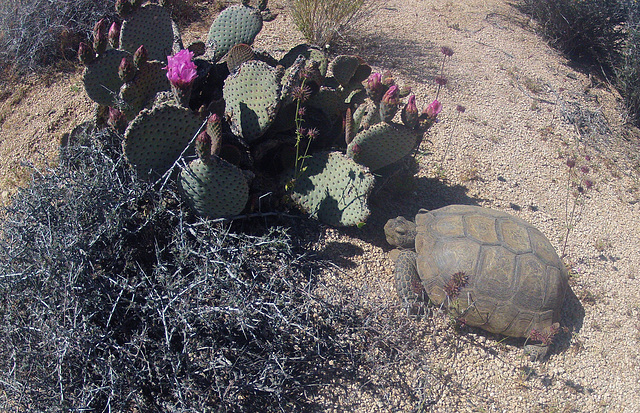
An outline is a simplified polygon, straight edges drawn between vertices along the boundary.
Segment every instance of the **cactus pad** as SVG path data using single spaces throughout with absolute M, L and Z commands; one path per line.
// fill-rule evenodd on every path
M 245 207 L 249 198 L 249 185 L 244 173 L 237 167 L 215 156 L 213 161 L 205 164 L 200 158 L 190 162 L 187 167 L 181 171 L 178 182 L 181 193 L 189 205 L 197 214 L 213 218 L 227 217 L 239 214 Z
M 276 116 L 280 102 L 280 74 L 272 67 L 261 61 L 249 61 L 242 64 L 235 73 L 231 75 L 224 81 L 223 96 L 226 103 L 226 114 L 230 121 L 233 133 L 243 138 L 250 143 L 263 135 L 272 123 Z
M 208 48 L 212 50 L 212 57 L 214 61 L 217 61 L 230 51 L 232 47 L 238 44 L 244 44 L 251 45 L 255 38 L 262 28 L 263 22 L 261 14 L 259 10 L 248 6 L 240 5 L 234 5 L 227 8 L 219 14 L 212 24 L 209 30 L 207 44 Z
M 129 16 L 122 24 L 120 37 L 120 47 L 125 50 L 133 54 L 143 44 L 147 52 L 149 60 L 157 60 L 166 63 L 168 54 L 172 56 L 175 42 L 180 42 L 179 37 L 175 32 L 174 24 L 171 19 L 169 12 L 163 7 L 153 4 L 147 4 L 139 9 Z
M 355 136 L 347 148 L 347 156 L 353 159 L 357 162 L 368 167 L 372 171 L 376 171 L 401 159 L 410 154 L 417 144 L 419 136 L 417 132 L 403 125 L 388 123 L 378 123 L 362 131 Z
M 371 72 L 371 67 L 366 64 L 362 59 L 356 56 L 344 55 L 340 55 L 333 60 L 329 66 L 336 81 L 344 88 L 348 87 L 350 83 L 358 84 L 366 79 Z
M 120 91 L 120 97 L 124 103 L 122 109 L 128 119 L 133 119 L 154 97 L 159 92 L 170 90 L 170 84 L 166 74 L 163 63 L 156 61 L 151 61 L 143 65 L 132 81 L 124 84 Z
M 231 48 L 225 57 L 224 60 L 226 63 L 230 73 L 234 72 L 241 64 L 247 61 L 253 60 L 255 56 L 251 46 L 244 44 L 238 44 Z
M 290 196 L 300 209 L 323 222 L 335 226 L 352 226 L 364 222 L 370 214 L 368 206 L 368 197 L 374 185 L 374 176 L 364 167 L 356 163 L 339 152 L 322 152 L 314 154 L 305 160 L 305 168 L 293 182 Z M 294 177 L 294 173 L 292 170 L 286 178 L 291 181 Z
M 200 126 L 200 120 L 188 109 L 174 105 L 165 104 L 149 109 L 144 109 L 129 125 L 125 133 L 124 150 L 127 160 L 134 168 L 140 178 L 156 178 L 163 175 L 173 164 L 187 146 Z
M 123 58 L 132 56 L 128 52 L 114 49 L 110 49 L 101 55 L 86 67 L 84 71 L 83 77 L 86 93 L 91 99 L 99 104 L 107 106 L 116 106 L 117 102 L 118 94 L 123 83 L 118 74 L 118 68 Z
M 290 67 L 296 60 L 299 55 L 302 55 L 308 62 L 315 61 L 319 62 L 319 69 L 322 76 L 326 76 L 328 68 L 328 59 L 324 51 L 320 48 L 316 46 L 311 46 L 304 44 L 300 44 L 291 49 L 288 53 L 283 56 L 279 63 L 286 68 Z

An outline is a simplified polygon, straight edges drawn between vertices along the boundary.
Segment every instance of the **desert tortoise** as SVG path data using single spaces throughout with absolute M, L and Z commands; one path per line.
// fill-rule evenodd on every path
M 432 303 L 457 310 L 466 324 L 492 332 L 514 337 L 529 337 L 532 331 L 540 332 L 549 331 L 559 319 L 561 309 L 568 286 L 568 275 L 563 263 L 548 240 L 540 231 L 521 219 L 499 211 L 474 206 L 453 205 L 431 211 L 420 210 L 413 223 L 401 217 L 388 221 L 384 228 L 387 240 L 392 245 L 413 249 L 400 252 L 396 262 L 395 278 L 399 296 L 411 304 L 424 299 L 424 291 Z M 535 357 L 543 355 L 547 350 L 543 347 Z M 453 288 L 457 296 L 453 301 L 450 296 Z

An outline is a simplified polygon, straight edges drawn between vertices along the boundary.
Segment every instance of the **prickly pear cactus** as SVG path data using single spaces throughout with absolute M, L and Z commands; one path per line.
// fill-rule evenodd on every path
M 347 156 L 353 159 L 360 164 L 367 166 L 372 171 L 376 171 L 388 165 L 392 164 L 410 154 L 417 144 L 420 132 L 414 130 L 402 125 L 391 123 L 378 123 L 362 131 L 355 136 L 347 148 Z
M 125 83 L 120 90 L 120 95 L 122 102 L 122 111 L 128 119 L 133 119 L 154 97 L 159 92 L 171 90 L 170 85 L 163 63 L 156 61 L 151 61 L 144 64 L 138 71 L 134 79 L 130 82 Z
M 339 152 L 318 152 L 305 159 L 303 171 L 296 176 L 295 171 L 290 171 L 287 177 L 291 187 L 290 194 L 291 199 L 300 209 L 323 222 L 333 226 L 353 226 L 364 222 L 370 214 L 368 206 L 368 198 L 374 184 L 374 176 L 365 168 Z
M 231 48 L 231 49 L 227 54 L 224 59 L 226 63 L 230 73 L 232 73 L 240 67 L 243 62 L 249 61 L 254 59 L 255 55 L 252 49 L 249 45 L 243 44 L 238 44 Z
M 139 177 L 145 179 L 149 178 L 153 179 L 162 176 L 174 163 L 189 143 L 200 126 L 201 122 L 190 110 L 176 105 L 164 104 L 150 109 L 145 109 L 130 123 L 125 132 L 124 149 L 125 155 L 128 161 L 136 171 Z
M 165 8 L 155 4 L 146 4 L 130 15 L 122 24 L 120 36 L 120 48 L 133 54 L 143 44 L 148 54 L 149 60 L 156 60 L 166 63 L 168 55 L 173 55 L 174 49 L 180 50 L 182 47 L 179 35 L 176 31 L 174 24 L 169 13 Z
M 217 61 L 227 54 L 232 47 L 238 44 L 244 44 L 251 45 L 257 35 L 261 30 L 263 25 L 262 15 L 258 9 L 240 4 L 229 7 L 220 13 L 211 25 L 208 35 L 207 46 L 214 61 Z
M 250 143 L 261 137 L 273 122 L 277 114 L 280 102 L 280 81 L 281 75 L 276 69 L 261 61 L 249 61 L 244 63 L 224 81 L 223 96 L 226 103 L 225 111 L 230 122 L 233 133 L 243 138 L 246 142 Z
M 329 66 L 335 80 L 344 88 L 348 88 L 352 85 L 362 86 L 359 83 L 363 81 L 371 74 L 371 67 L 366 64 L 362 59 L 356 56 L 344 55 L 340 55 L 333 60 Z
M 249 198 L 249 183 L 245 174 L 237 167 L 214 155 L 214 159 L 209 162 L 204 162 L 200 159 L 196 159 L 190 162 L 186 168 L 181 171 L 178 182 L 181 193 L 191 208 L 199 215 L 216 218 L 238 215 L 245 207 Z
M 131 58 L 131 54 L 125 51 L 114 49 L 110 49 L 86 66 L 83 75 L 83 81 L 87 95 L 94 101 L 101 105 L 108 106 L 116 106 L 118 103 L 118 94 L 123 83 L 118 74 L 118 68 L 123 58 L 127 57 Z
M 288 53 L 287 52 L 278 63 L 286 68 L 290 67 L 301 54 L 308 62 L 314 61 L 318 62 L 318 67 L 322 76 L 326 76 L 329 63 L 328 57 L 322 48 L 305 44 L 300 44 L 291 49 Z

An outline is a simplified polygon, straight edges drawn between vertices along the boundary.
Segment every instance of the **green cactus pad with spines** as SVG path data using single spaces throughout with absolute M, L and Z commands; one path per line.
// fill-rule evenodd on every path
M 255 141 L 265 133 L 276 117 L 280 102 L 280 75 L 276 69 L 261 61 L 250 61 L 242 64 L 235 73 L 231 74 L 224 82 L 223 95 L 226 105 L 225 112 L 230 121 L 231 127 L 234 134 L 241 137 L 247 142 Z
M 136 171 L 139 177 L 144 179 L 149 178 L 154 179 L 163 175 L 174 163 L 189 143 L 201 125 L 201 121 L 188 109 L 175 105 L 165 104 L 149 109 L 144 109 L 129 125 L 125 132 L 124 151 L 126 158 Z
M 118 68 L 123 58 L 127 57 L 131 58 L 131 54 L 125 51 L 114 49 L 109 49 L 84 68 L 83 80 L 86 92 L 89 98 L 101 105 L 110 106 L 116 106 L 118 102 L 118 94 L 123 83 L 118 74 Z
M 329 66 L 334 78 L 341 86 L 346 87 L 349 83 L 361 64 L 363 63 L 361 59 L 355 56 L 345 55 L 340 55 L 333 60 Z
M 238 44 L 231 48 L 224 58 L 230 73 L 234 72 L 241 64 L 247 61 L 253 60 L 255 56 L 251 46 L 244 44 Z
M 309 105 L 322 111 L 330 120 L 332 124 L 342 118 L 342 113 L 346 110 L 346 106 L 342 101 L 337 91 L 333 89 L 322 87 L 308 102 Z
M 151 101 L 158 92 L 169 91 L 171 87 L 164 68 L 164 63 L 156 61 L 151 61 L 143 65 L 132 81 L 124 84 L 120 91 L 120 96 L 123 102 L 122 111 L 128 119 L 132 119 Z
M 155 60 L 167 63 L 167 56 L 174 54 L 174 43 L 181 43 L 174 30 L 174 24 L 168 11 L 163 7 L 153 4 L 146 4 L 129 16 L 122 24 L 120 38 L 120 47 L 132 54 L 143 44 L 147 51 L 149 60 Z
M 190 207 L 199 215 L 214 218 L 228 217 L 238 215 L 245 207 L 249 198 L 249 183 L 241 169 L 214 155 L 212 162 L 204 163 L 200 158 L 190 162 L 186 168 L 182 170 L 179 176 L 178 183 L 181 193 Z
M 217 61 L 230 51 L 232 47 L 238 44 L 244 44 L 251 45 L 259 32 L 261 31 L 263 24 L 262 16 L 259 10 L 248 6 L 240 5 L 234 5 L 222 11 L 213 22 L 208 33 L 207 47 L 211 49 L 210 53 L 214 61 Z
M 279 63 L 286 68 L 290 67 L 296 60 L 299 55 L 302 55 L 308 62 L 315 61 L 319 62 L 319 69 L 322 76 L 326 76 L 328 68 L 329 62 L 328 58 L 323 50 L 316 46 L 312 46 L 305 44 L 300 44 L 291 49 L 288 53 L 283 56 Z
M 372 125 L 377 124 L 381 122 L 379 107 L 370 100 L 366 100 L 363 104 L 359 105 L 355 111 L 353 117 L 353 129 L 352 131 L 355 135 L 358 131 L 367 129 Z
M 372 171 L 376 171 L 388 165 L 392 164 L 410 154 L 415 147 L 419 137 L 419 132 L 399 124 L 391 123 L 378 123 L 358 133 L 347 147 L 347 156 L 353 159 L 360 164 L 367 166 Z
M 334 226 L 350 226 L 357 225 L 365 221 L 370 214 L 368 203 L 368 198 L 374 185 L 375 179 L 368 169 L 356 163 L 351 159 L 338 152 L 320 152 L 312 155 L 304 160 L 304 169 L 294 180 L 295 172 L 291 170 L 286 178 L 291 184 L 290 196 L 292 201 L 302 210 L 324 223 Z

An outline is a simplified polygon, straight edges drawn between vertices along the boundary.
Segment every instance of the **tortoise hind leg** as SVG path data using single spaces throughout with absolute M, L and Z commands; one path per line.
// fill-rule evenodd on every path
M 396 289 L 404 308 L 406 309 L 409 315 L 417 315 L 424 313 L 424 304 L 426 300 L 426 293 L 422 284 L 417 270 L 416 261 L 417 255 L 415 251 L 405 250 L 399 253 L 396 260 L 396 265 L 394 274 Z

